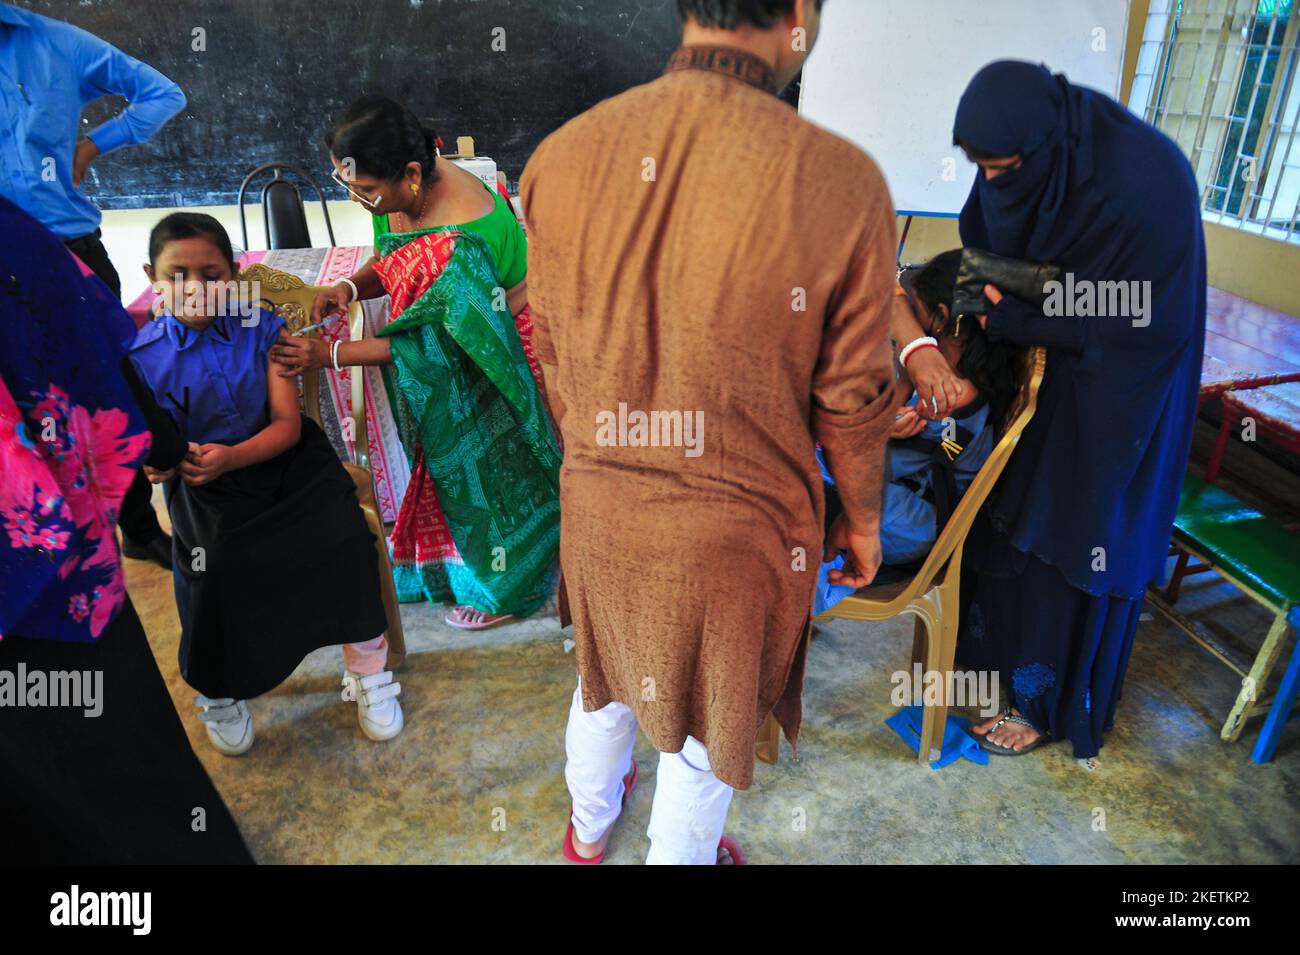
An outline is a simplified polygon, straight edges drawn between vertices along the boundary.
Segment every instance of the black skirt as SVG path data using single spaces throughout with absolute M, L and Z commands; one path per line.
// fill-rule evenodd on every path
M 173 529 L 175 591 L 182 628 L 180 671 L 189 684 L 208 697 L 246 699 L 265 693 L 285 680 L 309 652 L 321 647 L 366 641 L 379 636 L 387 626 L 379 588 L 376 541 L 366 525 L 353 482 L 318 425 L 304 416 L 299 444 L 273 459 L 224 474 L 207 485 L 191 486 L 176 478 L 165 488 Z
M 6 861 L 50 864 L 195 863 L 249 863 L 253 861 L 225 804 L 192 749 L 154 659 L 137 614 L 128 598 L 119 614 L 94 644 L 30 640 L 13 634 L 0 641 L 0 669 L 16 673 L 21 662 L 27 672 L 101 673 L 97 717 L 80 706 L 0 707 L 0 824 Z

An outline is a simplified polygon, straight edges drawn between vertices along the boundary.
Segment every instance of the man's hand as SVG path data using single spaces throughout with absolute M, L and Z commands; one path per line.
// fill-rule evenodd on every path
M 209 483 L 233 467 L 233 460 L 232 450 L 229 446 L 217 444 L 208 444 L 198 445 L 191 443 L 190 450 L 179 466 L 180 475 L 188 484 L 195 486 Z
M 856 533 L 850 526 L 845 515 L 841 514 L 833 524 L 825 543 L 824 561 L 829 561 L 842 552 L 846 555 L 843 568 L 829 570 L 828 577 L 830 584 L 858 589 L 868 586 L 874 578 L 882 562 L 882 554 L 878 526 L 866 533 Z
M 77 143 L 74 154 L 72 179 L 74 188 L 79 188 L 92 162 L 100 153 L 99 148 L 91 138 L 85 137 Z

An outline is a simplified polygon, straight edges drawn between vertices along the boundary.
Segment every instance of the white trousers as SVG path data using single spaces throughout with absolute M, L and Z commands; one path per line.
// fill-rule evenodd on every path
M 705 748 L 696 738 L 688 736 L 681 753 L 660 753 L 655 792 L 648 831 L 651 845 L 646 864 L 716 864 L 718 848 L 734 789 L 714 776 Z M 573 695 L 566 733 L 566 779 L 573 801 L 572 821 L 577 839 L 594 843 L 615 821 L 622 810 L 623 778 L 630 770 L 638 725 L 631 709 L 617 701 L 591 713 L 583 711 L 580 682 Z

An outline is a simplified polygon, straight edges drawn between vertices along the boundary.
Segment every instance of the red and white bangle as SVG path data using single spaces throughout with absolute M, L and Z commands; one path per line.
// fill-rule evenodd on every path
M 939 348 L 939 343 L 934 337 L 928 336 L 924 336 L 914 340 L 902 348 L 899 354 L 899 363 L 905 367 L 910 356 L 922 348 L 931 347 L 937 349 Z

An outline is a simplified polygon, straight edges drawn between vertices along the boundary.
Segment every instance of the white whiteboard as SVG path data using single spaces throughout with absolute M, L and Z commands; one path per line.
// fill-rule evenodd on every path
M 799 110 L 806 118 L 856 143 L 873 156 L 883 171 L 899 214 L 954 215 L 960 212 L 974 179 L 975 168 L 952 143 L 952 126 L 961 94 L 979 69 L 993 60 L 1010 58 L 1044 63 L 1054 73 L 1065 73 L 1072 82 L 1119 97 L 1131 0 L 835 0 L 824 5 L 820 35 L 803 71 Z

